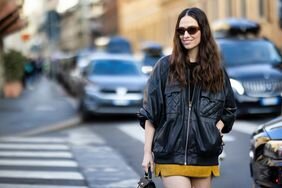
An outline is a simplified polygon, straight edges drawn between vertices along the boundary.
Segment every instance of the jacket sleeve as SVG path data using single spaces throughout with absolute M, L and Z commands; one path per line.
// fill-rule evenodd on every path
M 225 77 L 225 103 L 223 113 L 221 117 L 222 122 L 223 120 L 224 126 L 222 130 L 223 133 L 227 133 L 230 132 L 235 121 L 236 117 L 236 109 L 237 111 L 233 90 L 230 83 L 229 77 L 224 69 Z
M 166 78 L 164 78 L 163 70 L 164 68 L 164 62 L 166 58 L 164 57 L 157 62 L 147 82 L 144 92 L 143 105 L 137 114 L 137 116 L 140 122 L 140 125 L 144 128 L 146 120 L 150 120 L 156 129 L 165 115 L 165 112 L 164 99 L 163 92 Z

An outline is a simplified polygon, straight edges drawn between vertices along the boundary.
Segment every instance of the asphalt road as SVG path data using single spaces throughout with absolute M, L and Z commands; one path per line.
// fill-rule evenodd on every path
M 217 178 L 214 178 L 213 187 L 220 188 L 239 188 L 237 187 L 248 188 L 252 186 L 252 180 L 249 171 L 249 147 L 250 135 L 252 131 L 257 125 L 269 120 L 270 117 L 263 118 L 253 117 L 255 118 L 241 119 L 237 120 L 233 130 L 230 134 L 226 135 L 224 139 L 226 144 L 225 149 L 226 156 L 221 164 L 221 176 Z M 144 131 L 138 126 L 138 122 L 133 118 L 105 118 L 110 120 L 95 120 L 80 126 L 85 126 L 91 131 L 98 135 L 105 140 L 106 144 L 112 148 L 120 154 L 128 166 L 129 166 L 140 176 L 144 175 L 141 167 L 141 163 L 143 155 L 143 137 Z M 160 180 L 155 178 L 158 187 L 162 187 Z
M 77 102 L 64 92 L 62 88 L 44 78 L 37 86 L 35 90 L 26 91 L 20 99 L 14 100 L 0 100 L 0 115 L 1 119 L 0 126 L 0 188 L 54 188 L 60 186 L 60 188 L 92 188 L 96 187 L 103 188 L 135 188 L 138 180 L 143 174 L 141 163 L 143 155 L 144 132 L 134 117 L 105 116 L 100 118 L 95 117 L 90 122 L 84 123 L 78 121 L 76 108 Z M 249 188 L 253 184 L 249 171 L 249 142 L 251 133 L 258 125 L 267 121 L 274 116 L 253 117 L 247 116 L 236 121 L 232 132 L 224 137 L 226 158 L 221 162 L 221 176 L 213 180 L 213 188 Z M 158 177 L 154 178 L 158 188 L 163 187 Z M 17 136 L 7 140 L 2 137 L 9 135 Z M 27 136 L 22 138 L 18 136 Z

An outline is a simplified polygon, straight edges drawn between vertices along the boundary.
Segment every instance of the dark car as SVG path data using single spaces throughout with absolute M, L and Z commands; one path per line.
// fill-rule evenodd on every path
M 225 34 L 215 38 L 218 45 L 222 56 L 222 60 L 229 76 L 236 100 L 238 108 L 238 114 L 250 114 L 273 113 L 281 113 L 282 89 L 282 60 L 281 55 L 273 43 L 267 39 L 256 37 L 255 25 L 251 22 L 243 22 L 241 32 L 238 28 L 239 20 L 236 26 L 237 30 L 233 29 L 231 34 L 227 32 L 220 32 Z M 231 30 L 232 26 L 231 24 L 229 30 Z M 249 29 L 248 29 L 248 23 L 250 24 Z
M 142 51 L 143 55 L 142 62 L 142 72 L 145 74 L 150 74 L 153 69 L 154 66 L 159 59 L 164 55 L 163 52 L 163 47 L 159 43 L 147 41 L 142 44 Z
M 83 117 L 87 119 L 90 114 L 135 114 L 141 106 L 143 98 L 143 92 L 147 79 L 145 75 L 141 73 L 139 65 L 132 56 L 122 55 L 105 54 L 103 55 L 94 55 L 91 60 L 84 73 L 85 79 L 85 84 L 83 87 L 83 94 L 81 100 L 81 108 Z
M 282 116 L 279 117 L 260 126 L 252 135 L 251 139 L 250 158 L 250 171 L 255 185 L 254 187 L 278 188 L 282 188 Z

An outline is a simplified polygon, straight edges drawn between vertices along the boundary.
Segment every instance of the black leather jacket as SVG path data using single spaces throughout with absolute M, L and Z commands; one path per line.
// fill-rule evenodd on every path
M 152 149 L 154 153 L 154 159 L 156 163 L 171 164 L 208 165 L 217 165 L 219 155 L 223 150 L 222 138 L 215 124 L 221 119 L 224 123 L 223 133 L 228 133 L 232 128 L 235 118 L 236 107 L 233 93 L 228 76 L 225 72 L 225 87 L 223 91 L 217 93 L 207 92 L 203 90 L 197 85 L 194 86 L 194 91 L 191 104 L 186 96 L 190 96 L 189 88 L 181 88 L 178 82 L 170 83 L 167 81 L 169 69 L 169 55 L 159 60 L 155 66 L 153 71 L 148 81 L 144 96 L 143 106 L 138 114 L 141 126 L 144 128 L 145 120 L 150 120 L 155 128 L 155 132 Z

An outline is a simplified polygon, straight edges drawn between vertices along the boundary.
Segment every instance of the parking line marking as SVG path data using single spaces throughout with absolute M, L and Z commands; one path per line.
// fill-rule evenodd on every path
M 123 124 L 118 126 L 118 130 L 119 129 L 126 134 L 133 138 L 138 140 L 143 143 L 144 143 L 145 140 L 144 131 L 137 123 L 131 123 L 129 124 Z M 224 142 L 231 142 L 235 140 L 235 137 L 231 135 L 226 134 L 223 138 Z
M 119 129 L 126 134 L 133 138 L 138 140 L 143 143 L 144 143 L 145 140 L 144 131 L 142 128 L 143 127 L 140 127 L 138 123 L 131 123 L 127 124 L 123 124 L 118 126 L 118 130 Z
M 257 129 L 258 125 L 254 123 L 252 123 L 245 121 L 235 121 L 234 125 L 233 126 L 233 130 L 235 130 L 239 132 L 247 134 L 251 134 Z

